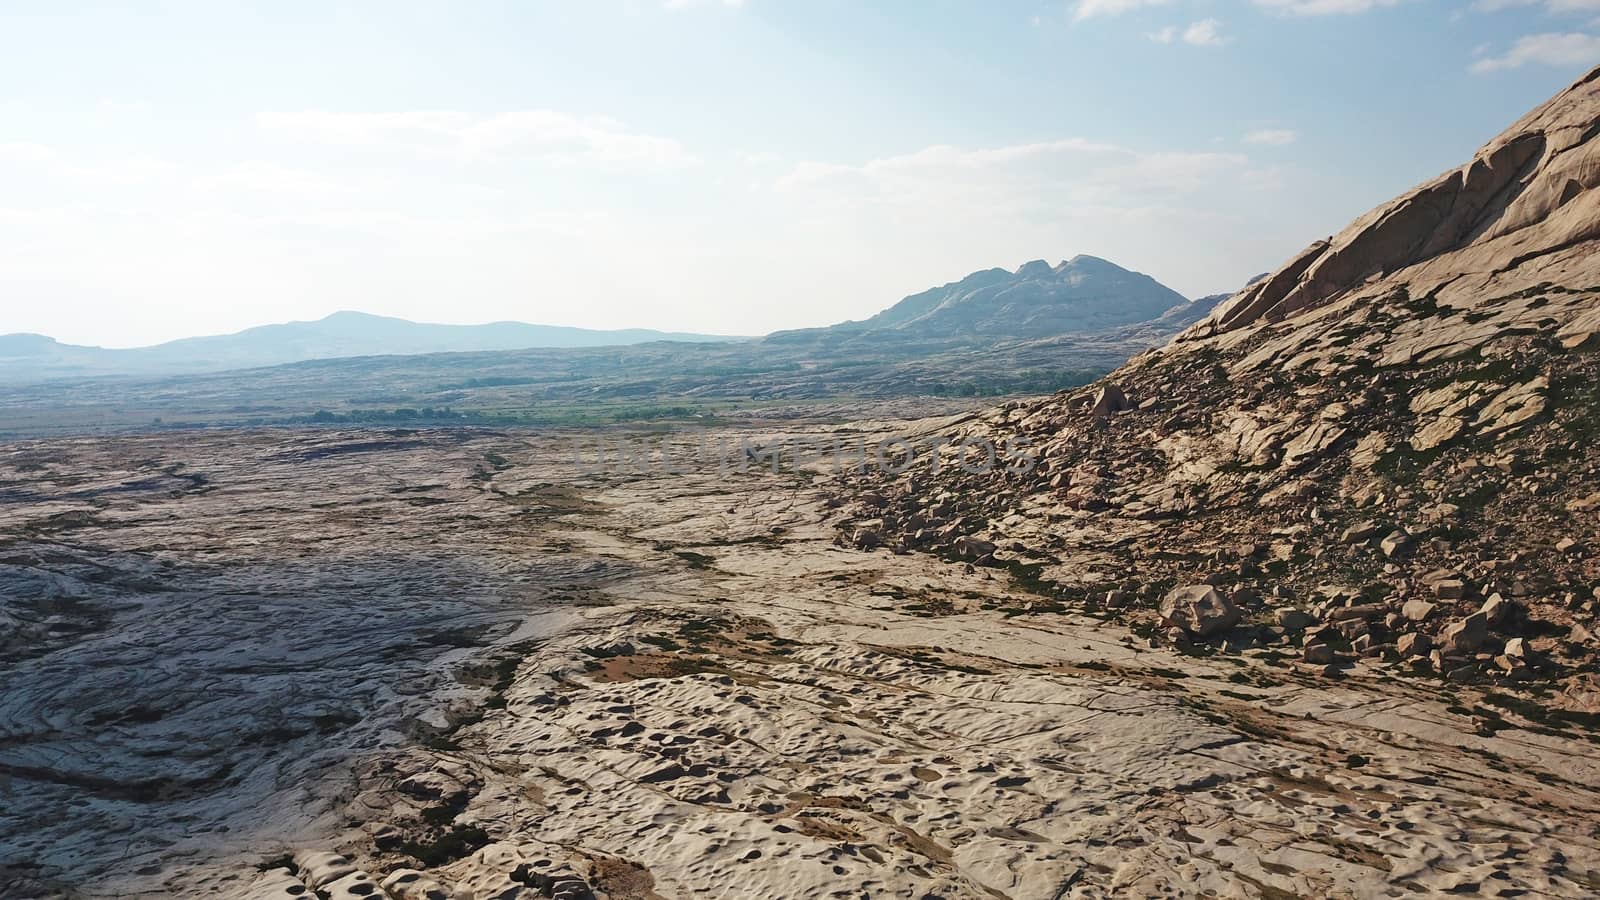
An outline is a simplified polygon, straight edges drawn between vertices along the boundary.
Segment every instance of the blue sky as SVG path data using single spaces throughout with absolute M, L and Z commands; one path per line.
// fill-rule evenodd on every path
M 644 326 L 744 334 L 865 317 L 902 296 L 982 268 L 1090 253 L 1151 274 L 1188 296 L 1228 290 L 1395 194 L 1454 165 L 1515 119 L 1600 61 L 1600 0 L 1163 0 L 840 2 L 833 0 L 592 0 L 565 2 L 0 3 L 0 332 L 36 331 L 74 342 L 124 346 L 354 309 L 450 323 L 507 319 L 598 327 Z

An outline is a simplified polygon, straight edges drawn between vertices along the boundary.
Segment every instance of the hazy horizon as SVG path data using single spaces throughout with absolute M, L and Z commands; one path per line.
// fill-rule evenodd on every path
M 1190 298 L 1231 290 L 1381 201 L 1448 168 L 1600 58 L 1594 3 L 1481 1 L 1466 8 L 1390 0 L 1095 0 L 879 7 L 763 0 L 619 0 L 586 4 L 280 4 L 265 14 L 243 5 L 179 3 L 153 13 L 45 3 L 13 5 L 5 14 L 0 110 L 0 289 L 9 299 L 0 332 L 36 332 L 73 344 L 127 348 L 352 310 L 444 325 L 515 321 L 547 325 L 748 335 L 862 318 L 908 294 L 982 269 L 1090 253 L 1151 276 Z
M 260 329 L 278 326 L 314 324 L 342 316 L 358 316 L 396 321 L 423 327 L 482 328 L 496 326 L 529 326 L 543 328 L 570 328 L 594 332 L 613 332 L 620 333 L 645 331 L 666 334 L 694 334 L 701 337 L 725 337 L 731 340 L 748 339 L 759 335 L 722 335 L 674 330 L 626 327 L 593 329 L 582 326 L 551 325 L 547 323 L 507 319 L 489 321 L 443 322 L 410 319 L 380 314 L 357 309 L 339 309 L 314 318 L 256 322 L 227 332 L 184 334 L 150 344 L 119 346 L 95 345 L 74 345 L 102 349 L 145 349 L 170 343 L 200 338 L 225 337 Z M 54 339 L 63 344 L 71 344 L 52 335 L 35 332 L 0 332 L 0 337 L 18 335 L 35 335 Z

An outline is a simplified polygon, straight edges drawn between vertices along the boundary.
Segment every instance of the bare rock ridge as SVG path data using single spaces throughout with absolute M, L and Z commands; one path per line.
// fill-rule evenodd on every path
M 1413 294 L 1428 293 L 1453 283 L 1462 292 L 1492 292 L 1504 285 L 1529 282 L 1547 272 L 1571 277 L 1588 270 L 1590 249 L 1583 245 L 1600 236 L 1600 155 L 1600 74 L 1594 71 L 1487 143 L 1472 160 L 1367 213 L 1330 240 L 1317 241 L 1275 273 L 1236 295 L 1197 336 L 1241 328 L 1262 320 L 1277 321 L 1354 294 L 1370 295 L 1402 283 L 1413 287 Z
M 1592 635 L 1600 598 L 1600 467 L 1592 449 L 1600 428 L 1600 194 L 1600 73 L 1599 69 L 1525 117 L 1465 165 L 1377 209 L 1250 286 L 1164 347 L 1135 358 L 1099 384 L 974 415 L 935 434 L 949 456 L 968 438 L 1001 445 L 1022 437 L 1035 451 L 1031 464 L 966 471 L 955 465 L 859 476 L 879 504 L 859 504 L 841 534 L 859 535 L 862 522 L 889 549 L 926 549 L 957 557 L 956 539 L 999 548 L 972 563 L 1019 571 L 1051 597 L 1129 624 L 1152 640 L 1197 650 L 1286 654 L 1330 674 L 1369 667 L 1508 689 L 1529 680 L 1562 685 L 1529 707 L 1572 717 L 1600 712 L 1600 645 Z

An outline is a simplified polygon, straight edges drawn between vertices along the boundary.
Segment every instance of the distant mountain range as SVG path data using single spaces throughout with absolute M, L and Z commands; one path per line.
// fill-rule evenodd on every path
M 867 319 L 818 328 L 778 332 L 756 340 L 638 329 L 606 331 L 505 322 L 474 326 L 424 324 L 355 312 L 340 312 L 317 321 L 263 326 L 228 335 L 190 338 L 133 350 L 72 346 L 35 334 L 0 335 L 0 381 L 16 384 L 66 377 L 191 375 L 356 357 L 405 357 L 454 352 L 459 358 L 443 361 L 470 377 L 475 367 L 505 378 L 502 368 L 517 365 L 517 357 L 492 354 L 554 349 L 520 358 L 541 360 L 538 369 L 514 377 L 539 379 L 568 367 L 555 364 L 563 352 L 676 341 L 655 354 L 666 372 L 712 366 L 755 374 L 772 365 L 802 372 L 869 363 L 918 362 L 932 378 L 934 359 L 948 353 L 986 352 L 1002 370 L 1025 358 L 1031 366 L 1062 370 L 1109 370 L 1136 352 L 1162 342 L 1207 315 L 1226 294 L 1190 301 L 1152 278 L 1092 256 L 1080 255 L 1053 266 L 1038 259 L 1011 271 L 994 267 L 907 297 Z M 595 364 L 605 353 L 570 360 L 587 378 L 614 376 Z
M 622 346 L 657 341 L 703 342 L 737 340 L 731 337 L 637 329 L 602 330 L 508 322 L 473 325 L 430 324 L 350 311 L 335 313 L 319 320 L 261 326 L 226 335 L 187 338 L 142 348 L 112 349 L 64 344 L 46 336 L 33 334 L 0 334 L 0 379 L 11 381 L 93 375 L 158 375 L 215 372 L 322 359 L 383 355 L 407 355 L 443 352 Z

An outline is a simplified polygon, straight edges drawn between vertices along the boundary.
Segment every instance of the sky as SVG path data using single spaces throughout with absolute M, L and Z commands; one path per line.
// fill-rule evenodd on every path
M 1149 274 L 1189 297 L 1228 291 L 1402 191 L 1466 161 L 1477 147 L 1600 61 L 1600 0 L 1015 0 L 667 0 L 83 3 L 0 0 L 0 332 L 38 332 L 77 344 L 134 346 L 353 309 L 432 322 L 521 321 L 602 328 L 643 327 L 743 335 L 864 318 L 904 296 L 985 268 L 1092 254 Z

